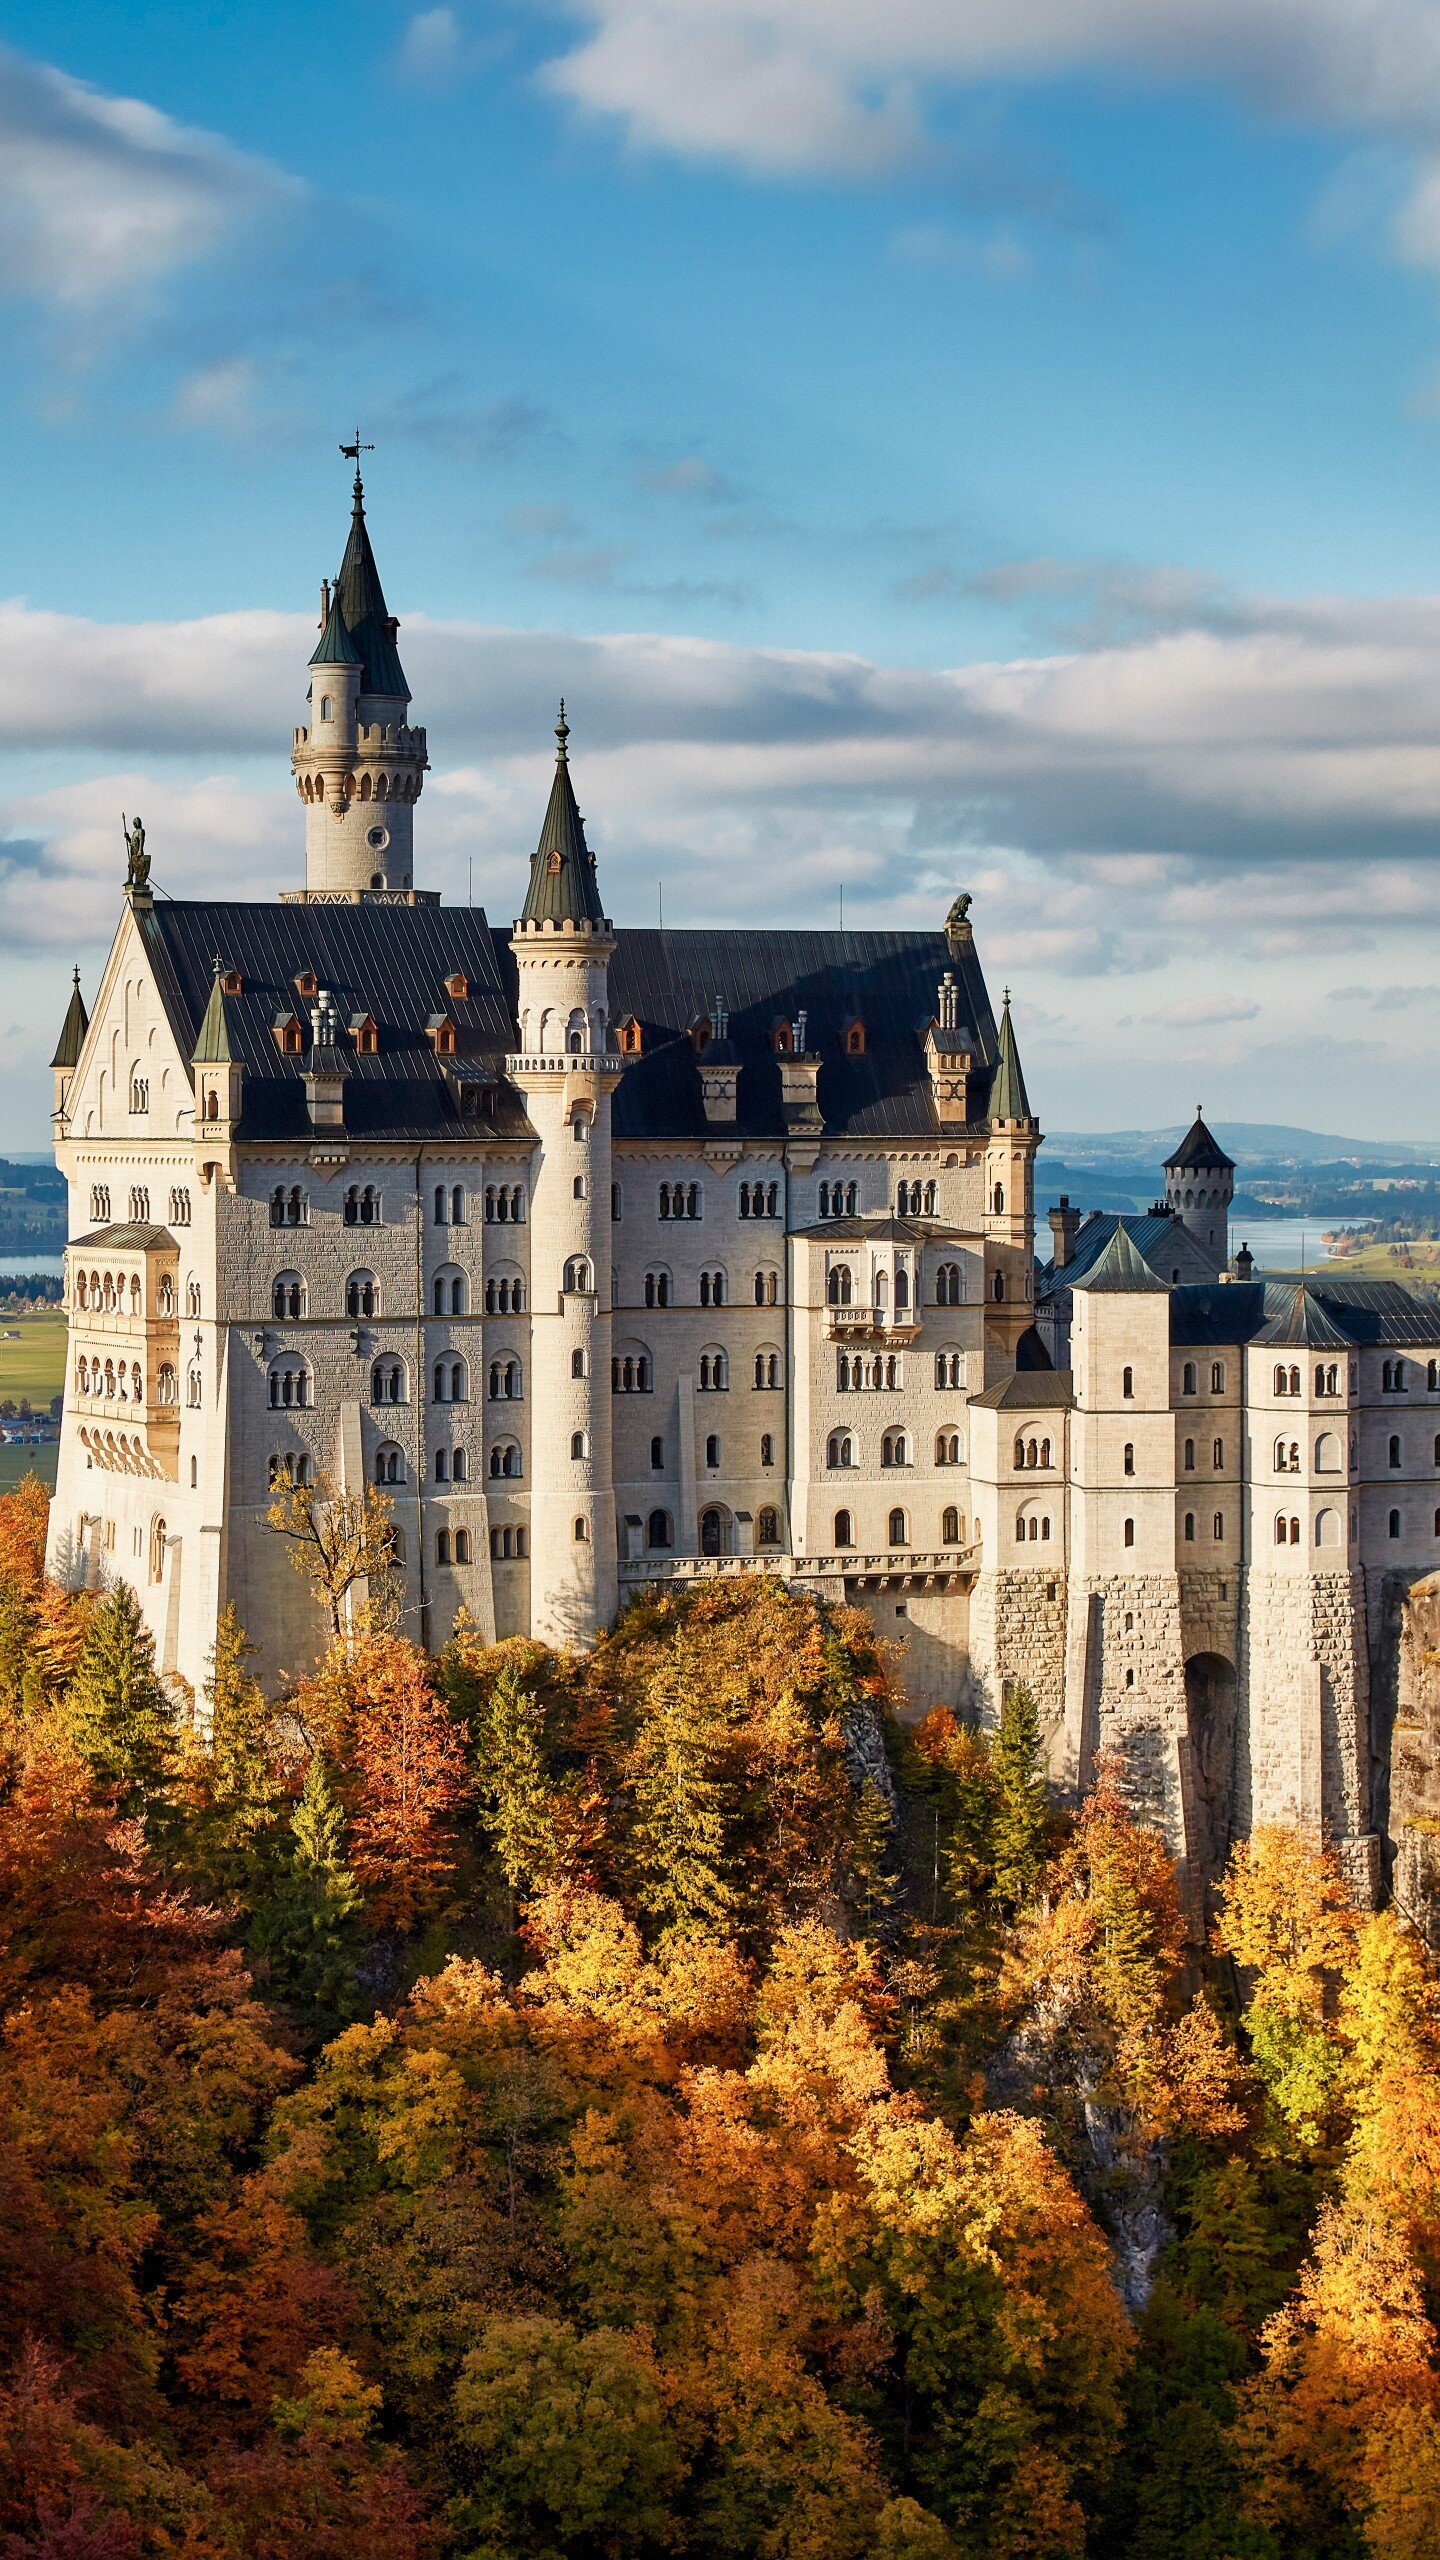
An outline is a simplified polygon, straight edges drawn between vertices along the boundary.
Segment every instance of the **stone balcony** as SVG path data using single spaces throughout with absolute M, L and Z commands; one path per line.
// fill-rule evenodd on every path
M 915 1341 L 921 1333 L 920 1310 L 906 1310 L 899 1313 L 867 1306 L 826 1305 L 825 1312 L 825 1332 L 828 1339 L 840 1342 L 858 1341 L 901 1348 Z
M 935 1551 L 887 1550 L 840 1550 L 801 1556 L 775 1551 L 717 1557 L 694 1555 L 650 1556 L 619 1562 L 621 1588 L 633 1589 L 648 1583 L 688 1584 L 704 1579 L 737 1578 L 759 1574 L 802 1584 L 823 1581 L 909 1589 L 948 1588 L 957 1578 L 972 1581 L 981 1564 L 981 1552 L 975 1544 Z

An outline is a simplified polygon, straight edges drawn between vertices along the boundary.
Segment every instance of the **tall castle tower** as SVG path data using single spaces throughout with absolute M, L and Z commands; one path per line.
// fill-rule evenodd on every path
M 617 944 L 606 918 L 571 781 L 563 702 L 557 726 L 557 765 L 523 910 L 510 942 L 517 966 L 521 1050 L 507 1060 L 507 1073 L 523 1094 L 541 1145 L 531 1196 L 531 1374 L 532 1380 L 531 1623 L 534 1634 L 554 1644 L 589 1643 L 610 1622 L 618 1603 L 617 1554 L 611 1451 L 611 1098 L 621 1076 L 621 1059 L 608 1046 L 608 966 Z
M 322 581 L 319 641 L 310 661 L 310 723 L 294 731 L 291 763 L 306 819 L 306 899 L 338 902 L 413 893 L 413 813 L 427 767 L 426 732 L 408 724 L 409 689 L 396 647 L 398 622 L 387 610 L 365 519 L 362 482 L 357 461 L 349 537 L 336 582 Z
M 1228 1213 L 1233 1194 L 1235 1165 L 1208 1130 L 1199 1106 L 1192 1128 L 1165 1162 L 1165 1202 L 1172 1212 L 1216 1258 L 1222 1269 L 1228 1260 Z
M 989 1100 L 989 1125 L 985 1156 L 985 1233 L 990 1242 L 990 1293 L 986 1308 L 986 1341 L 1007 1365 L 1014 1365 L 1016 1343 L 1034 1318 L 1034 1167 L 1041 1131 L 1030 1107 L 1013 1028 L 1007 987 L 999 1030 L 997 1062 Z

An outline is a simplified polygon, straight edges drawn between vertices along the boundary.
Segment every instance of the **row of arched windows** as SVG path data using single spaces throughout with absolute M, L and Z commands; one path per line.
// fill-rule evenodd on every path
M 890 1510 L 887 1523 L 888 1548 L 909 1550 L 911 1546 L 910 1526 L 907 1513 L 899 1507 Z M 947 1505 L 942 1514 L 939 1544 L 943 1547 L 963 1545 L 964 1541 L 964 1519 L 956 1507 Z M 852 1514 L 848 1509 L 841 1509 L 834 1515 L 833 1544 L 837 1550 L 852 1550 L 856 1544 Z
M 912 1463 L 912 1449 L 908 1434 L 899 1430 L 886 1432 L 881 1440 L 881 1464 L 883 1468 L 906 1467 Z M 858 1463 L 855 1440 L 851 1433 L 842 1431 L 829 1434 L 827 1441 L 827 1467 L 838 1470 L 855 1468 Z
M 933 1180 L 923 1181 L 900 1181 L 897 1191 L 897 1213 L 902 1216 L 935 1216 L 937 1203 L 937 1183 Z
M 78 1392 L 83 1396 L 92 1396 L 102 1401 L 144 1403 L 143 1372 L 139 1364 L 87 1358 L 81 1353 L 76 1368 Z M 177 1403 L 176 1371 L 170 1363 L 162 1363 L 156 1374 L 156 1402 L 163 1405 Z
M 896 1354 L 859 1355 L 841 1351 L 837 1356 L 837 1389 L 842 1391 L 899 1389 L 903 1384 L 903 1356 Z
M 858 1185 L 853 1180 L 847 1183 L 822 1181 L 818 1188 L 818 1215 L 820 1219 L 858 1214 Z
M 1049 1469 L 1052 1465 L 1052 1444 L 1049 1437 L 1021 1437 L 1016 1438 L 1014 1446 L 1014 1464 L 1016 1469 Z
M 138 1317 L 143 1313 L 143 1291 L 140 1275 L 81 1269 L 74 1274 L 73 1288 L 75 1307 L 96 1315 L 109 1314 Z M 161 1321 L 172 1321 L 176 1313 L 176 1282 L 169 1271 L 161 1273 L 156 1284 L 155 1313 Z M 202 1310 L 199 1279 L 192 1277 L 187 1284 L 187 1314 L 197 1318 Z
M 1194 1361 L 1183 1363 L 1182 1374 L 1182 1394 L 1193 1395 L 1198 1392 L 1198 1366 Z M 1210 1392 L 1216 1394 L 1223 1393 L 1225 1386 L 1225 1368 L 1223 1362 L 1217 1360 L 1210 1364 Z
M 738 1213 L 741 1218 L 773 1218 L 779 1214 L 779 1184 L 774 1181 L 742 1181 L 739 1186 Z

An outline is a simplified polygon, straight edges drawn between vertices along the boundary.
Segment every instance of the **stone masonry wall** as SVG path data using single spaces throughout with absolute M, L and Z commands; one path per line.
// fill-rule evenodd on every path
M 970 1644 L 980 1724 L 991 1730 L 998 1724 L 1005 1684 L 1025 1684 L 1037 1701 L 1043 1737 L 1049 1737 L 1063 1717 L 1066 1619 L 1066 1582 L 1057 1573 L 981 1573 L 971 1597 Z

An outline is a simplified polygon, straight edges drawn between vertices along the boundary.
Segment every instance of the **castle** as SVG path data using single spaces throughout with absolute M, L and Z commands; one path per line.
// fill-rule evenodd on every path
M 266 1515 L 279 1486 L 385 1489 L 409 1633 L 438 1648 L 462 1605 L 485 1633 L 586 1644 L 637 1586 L 710 1574 L 776 1573 L 864 1607 L 894 1650 L 910 1699 L 994 1719 L 1006 1681 L 1027 1681 L 1042 1707 L 1056 1781 L 1073 1788 L 1112 1744 L 1181 1856 L 1193 1910 L 1235 1832 L 1281 1817 L 1333 1838 L 1364 1897 L 1382 1881 L 1401 1609 L 1440 1557 L 1440 1308 L 1389 1284 L 1257 1282 L 1228 1249 L 1232 1167 L 1198 1115 L 1148 1219 L 1051 1217 L 1053 1256 L 1036 1261 L 1034 1167 L 1039 1143 L 1007 997 L 996 1022 L 963 895 L 934 932 L 615 930 L 576 802 L 562 704 L 554 779 L 518 922 L 501 928 L 414 885 L 414 818 L 428 765 L 370 543 L 358 468 L 349 537 L 310 664 L 309 718 L 291 742 L 306 839 L 306 886 L 270 905 L 157 898 L 137 828 L 123 910 L 91 1014 L 76 983 L 54 1060 L 56 1157 L 69 1182 L 69 1361 L 50 1561 L 66 1579 L 133 1583 L 167 1674 L 201 1692 L 219 1610 L 234 1599 L 273 1687 L 314 1661 L 327 1629 Z

